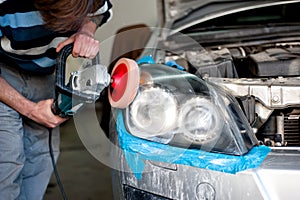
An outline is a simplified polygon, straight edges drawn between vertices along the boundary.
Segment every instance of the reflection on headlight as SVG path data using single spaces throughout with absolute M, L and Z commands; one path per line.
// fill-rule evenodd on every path
M 149 135 L 147 136 L 155 136 L 163 134 L 173 129 L 177 120 L 176 115 L 177 117 L 177 104 L 175 98 L 169 93 L 159 88 L 148 88 L 138 94 L 135 100 L 131 106 L 131 120 L 135 127 L 141 131 L 143 131 Z
M 187 101 L 181 106 L 180 117 L 180 128 L 182 129 L 184 136 L 192 142 L 201 143 L 207 142 L 211 140 L 215 139 L 220 136 L 224 122 L 221 117 L 216 107 L 209 99 L 205 98 L 198 97 L 194 97 Z

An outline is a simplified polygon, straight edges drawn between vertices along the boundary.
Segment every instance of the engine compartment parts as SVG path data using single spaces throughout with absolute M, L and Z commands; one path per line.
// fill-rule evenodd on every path
M 249 57 L 249 68 L 252 74 L 256 77 L 268 77 L 289 76 L 299 76 L 300 74 L 300 67 L 299 69 L 300 62 L 300 58 L 299 53 L 296 54 L 287 50 L 280 48 L 271 48 L 270 49 L 266 49 L 266 50 L 255 54 L 251 54 Z M 281 63 L 279 64 L 275 64 L 274 66 L 274 63 Z

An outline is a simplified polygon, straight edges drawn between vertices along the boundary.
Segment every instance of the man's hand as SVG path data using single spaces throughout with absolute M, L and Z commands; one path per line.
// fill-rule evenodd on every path
M 53 99 L 47 99 L 49 100 L 44 100 L 40 101 L 37 103 L 32 107 L 30 112 L 27 117 L 36 122 L 49 128 L 54 128 L 67 120 L 67 118 L 62 118 L 56 115 L 54 115 L 51 109 L 51 107 L 53 103 Z
M 53 128 L 57 126 L 67 120 L 68 119 L 62 118 L 53 114 L 51 109 L 53 101 L 52 99 L 44 100 L 41 101 L 37 103 L 33 102 L 26 98 L 22 95 L 16 90 L 4 79 L 0 76 L 0 90 L 1 88 L 0 97 L 0 101 L 1 101 L 14 109 L 22 115 L 25 116 L 34 121 L 49 128 Z
M 100 43 L 98 40 L 94 39 L 94 34 L 96 30 L 96 25 L 92 22 L 90 21 L 84 25 L 79 31 L 71 36 L 71 37 L 64 41 L 59 44 L 56 50 L 58 52 L 65 46 L 69 44 L 74 43 L 73 49 L 72 52 L 73 57 L 82 57 L 89 58 L 91 59 L 95 57 L 99 51 L 99 47 Z

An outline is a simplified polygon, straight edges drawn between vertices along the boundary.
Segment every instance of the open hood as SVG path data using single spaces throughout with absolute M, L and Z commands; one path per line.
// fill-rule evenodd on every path
M 261 7 L 265 7 L 278 4 L 283 4 L 290 3 L 299 2 L 299 0 L 292 0 L 288 1 L 278 0 L 269 0 L 265 1 L 259 0 L 158 0 L 158 7 L 161 19 L 160 22 L 160 26 L 166 28 L 172 28 L 175 32 L 180 31 L 185 28 L 194 25 L 194 24 L 204 22 L 211 19 L 232 13 L 253 9 Z

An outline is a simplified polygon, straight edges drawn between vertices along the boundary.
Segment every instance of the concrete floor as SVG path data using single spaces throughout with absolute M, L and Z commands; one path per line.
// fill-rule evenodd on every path
M 74 120 L 71 119 L 61 126 L 61 153 L 57 163 L 58 172 L 67 197 L 71 200 L 109 200 L 113 199 L 111 175 L 111 169 L 97 160 L 86 150 L 81 141 L 74 126 Z M 48 187 L 43 200 L 56 200 L 63 199 L 55 178 L 53 174 Z

